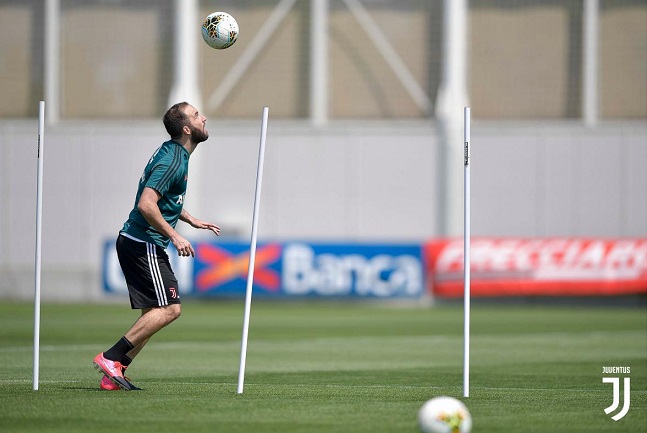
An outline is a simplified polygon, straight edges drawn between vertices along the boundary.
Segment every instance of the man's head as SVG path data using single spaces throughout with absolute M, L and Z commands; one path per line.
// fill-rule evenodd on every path
M 196 108 L 186 102 L 181 102 L 172 106 L 164 115 L 163 123 L 172 140 L 181 141 L 186 135 L 192 143 L 197 144 L 207 140 L 209 136 L 208 132 L 205 126 L 207 118 L 200 114 Z

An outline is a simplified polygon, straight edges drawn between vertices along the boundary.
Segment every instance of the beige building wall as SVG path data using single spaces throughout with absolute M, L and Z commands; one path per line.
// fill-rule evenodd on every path
M 473 108 L 473 116 L 477 118 L 567 118 L 569 37 L 568 11 L 557 5 L 543 7 L 519 8 L 504 11 L 494 8 L 475 9 L 470 16 L 470 56 L 469 83 L 470 103 Z
M 214 110 L 207 110 L 207 114 L 221 118 L 259 118 L 263 105 L 272 107 L 272 118 L 302 118 L 308 116 L 308 48 L 309 32 L 306 26 L 309 19 L 309 8 L 302 2 L 296 4 L 274 34 L 269 39 L 259 56 L 255 58 L 245 74 L 237 83 L 221 106 Z M 230 11 L 239 23 L 240 31 L 239 38 L 233 46 L 224 50 L 215 50 L 201 43 L 199 50 L 201 65 L 201 87 L 205 105 L 222 80 L 254 39 L 275 6 L 264 3 L 262 5 Z M 211 11 L 203 8 L 202 15 L 206 16 Z
M 166 103 L 163 97 L 162 77 L 171 77 L 165 70 L 172 69 L 172 62 L 161 62 L 163 46 L 160 42 L 160 11 L 154 8 L 134 9 L 108 4 L 99 4 L 92 7 L 80 7 L 63 11 L 61 23 L 62 78 L 61 87 L 61 117 L 68 118 L 152 117 L 157 115 L 162 103 Z
M 516 1 L 470 1 L 469 91 L 475 119 L 578 119 L 581 114 L 582 13 L 580 1 L 548 2 L 525 0 Z M 129 118 L 159 118 L 166 108 L 173 77 L 173 0 L 141 0 L 126 2 L 61 0 L 61 115 L 62 119 Z M 425 117 L 342 1 L 332 1 L 329 22 L 329 111 L 332 119 L 408 119 Z M 206 114 L 227 119 L 257 119 L 262 105 L 271 105 L 273 118 L 302 119 L 309 116 L 310 7 L 308 1 L 299 1 L 227 97 L 225 103 Z M 644 0 L 600 1 L 600 113 L 603 119 L 647 119 L 647 4 Z M 42 1 L 0 0 L 0 118 L 33 117 L 37 114 L 37 101 L 43 97 L 44 65 L 43 57 L 44 31 Z M 441 72 L 442 0 L 362 3 L 374 19 L 417 81 L 435 103 Z M 218 52 L 200 43 L 200 87 L 205 103 L 265 22 L 277 2 L 218 2 L 238 19 L 242 32 L 235 46 Z M 200 4 L 202 16 L 211 12 L 216 3 L 204 0 Z
M 0 117 L 24 117 L 38 112 L 38 96 L 34 96 L 34 90 L 41 90 L 41 85 L 38 81 L 42 79 L 42 74 L 33 74 L 32 64 L 34 57 L 35 39 L 40 34 L 32 32 L 32 26 L 34 11 L 28 4 L 18 5 L 13 3 L 3 6 L 0 2 L 0 96 Z
M 340 8 L 330 16 L 330 116 L 336 118 L 419 118 L 425 116 L 409 95 L 374 43 L 358 23 L 348 9 Z M 400 59 L 425 91 L 429 94 L 429 59 L 440 54 L 429 51 L 428 30 L 429 16 L 419 11 L 409 9 L 399 10 L 395 8 L 391 10 L 376 10 L 371 14 L 373 19 L 384 32 L 383 35 L 395 49 Z
M 647 119 L 647 2 L 643 2 L 643 7 L 608 8 L 604 10 L 600 22 L 600 76 L 602 83 L 600 94 L 601 113 L 602 117 L 615 119 L 626 118 Z

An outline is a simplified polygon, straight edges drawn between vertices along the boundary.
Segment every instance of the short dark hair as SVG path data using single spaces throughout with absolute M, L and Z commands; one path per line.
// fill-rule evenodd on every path
M 184 113 L 184 109 L 189 105 L 188 102 L 181 102 L 175 104 L 167 110 L 163 118 L 164 125 L 171 139 L 177 139 L 181 137 L 183 127 L 188 123 L 186 114 Z

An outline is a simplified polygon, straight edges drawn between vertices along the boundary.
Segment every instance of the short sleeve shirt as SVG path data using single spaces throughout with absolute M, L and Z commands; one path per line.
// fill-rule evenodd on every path
M 145 187 L 154 188 L 161 196 L 158 205 L 163 218 L 174 228 L 182 211 L 187 186 L 189 153 L 185 148 L 175 141 L 167 141 L 157 149 L 148 162 L 140 179 L 134 206 L 121 231 L 137 239 L 155 244 L 166 248 L 170 240 L 151 226 L 137 208 L 138 203 Z

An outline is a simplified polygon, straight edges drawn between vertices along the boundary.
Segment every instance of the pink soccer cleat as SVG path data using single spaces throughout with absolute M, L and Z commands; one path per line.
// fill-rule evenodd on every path
M 117 361 L 113 361 L 105 358 L 101 352 L 94 358 L 93 363 L 95 367 L 100 371 L 115 385 L 122 389 L 126 390 L 130 390 L 131 388 L 125 380 L 123 376 L 121 363 Z
M 104 390 L 113 391 L 120 390 L 121 388 L 112 382 L 108 377 L 104 375 L 102 378 L 100 385 L 100 389 Z
M 105 358 L 101 352 L 94 358 L 93 362 L 94 366 L 102 372 L 107 378 L 122 377 L 123 379 L 122 367 L 121 363 L 117 361 L 113 361 Z
M 114 385 L 121 389 L 128 390 L 141 390 L 122 375 L 125 368 L 120 362 L 106 359 L 101 352 L 94 358 L 93 363 L 98 370 L 103 373 L 105 378 L 106 378 Z

